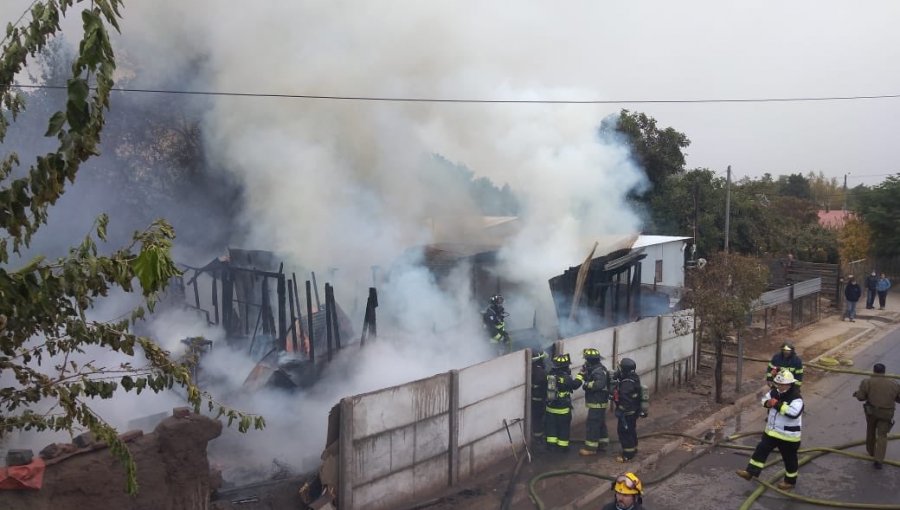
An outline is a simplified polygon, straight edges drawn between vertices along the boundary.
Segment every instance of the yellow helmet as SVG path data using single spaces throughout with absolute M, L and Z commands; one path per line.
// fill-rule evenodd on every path
M 567 367 L 571 364 L 570 355 L 568 353 L 556 355 L 552 358 L 553 364 L 558 367 Z
M 590 361 L 595 363 L 600 361 L 603 358 L 600 353 L 598 349 L 594 348 L 585 348 L 582 353 L 583 357 L 586 361 Z
M 617 477 L 613 484 L 613 490 L 621 494 L 638 495 L 642 495 L 642 482 L 633 472 L 627 472 Z

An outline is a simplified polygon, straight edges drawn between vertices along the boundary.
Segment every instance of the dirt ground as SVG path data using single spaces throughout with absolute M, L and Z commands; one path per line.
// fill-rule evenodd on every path
M 746 394 L 758 391 L 763 387 L 767 363 L 783 342 L 799 338 L 816 327 L 817 322 L 791 331 L 790 309 L 784 307 L 769 315 L 768 324 L 761 317 L 755 317 L 750 328 L 743 337 L 745 357 L 765 359 L 765 362 L 744 362 L 741 393 L 735 391 L 736 358 L 724 357 L 723 372 L 723 394 L 721 403 L 714 402 L 714 355 L 702 353 L 697 375 L 680 387 L 652 396 L 650 417 L 638 421 L 639 437 L 658 432 L 680 432 L 688 429 Z M 494 510 L 500 508 L 506 492 L 511 490 L 510 509 L 529 510 L 535 508 L 528 495 L 530 482 L 537 476 L 555 471 L 582 471 L 613 476 L 628 469 L 631 464 L 619 464 L 614 460 L 619 448 L 616 442 L 616 422 L 609 412 L 607 422 L 612 442 L 608 452 L 594 457 L 580 457 L 577 453 L 580 441 L 584 436 L 583 425 L 572 428 L 573 448 L 565 454 L 547 452 L 540 443 L 533 446 L 533 463 L 524 463 L 515 481 L 510 485 L 510 479 L 515 469 L 515 462 L 512 458 L 472 482 L 462 484 L 431 500 L 407 507 L 413 509 L 449 510 L 453 509 Z M 532 486 L 547 508 L 563 507 L 601 483 L 597 478 L 574 474 L 537 480 Z M 637 461 L 645 454 L 657 451 L 672 440 L 673 436 L 657 436 L 640 439 Z M 800 349 L 803 359 L 810 359 L 826 351 L 846 338 L 834 337 Z M 823 300 L 821 310 L 822 317 L 838 313 Z M 738 348 L 733 338 L 726 345 L 726 353 L 735 354 Z M 713 345 L 703 345 L 700 350 L 713 351 Z M 805 376 L 811 380 L 818 376 L 814 371 Z M 690 450 L 690 443 L 682 446 Z

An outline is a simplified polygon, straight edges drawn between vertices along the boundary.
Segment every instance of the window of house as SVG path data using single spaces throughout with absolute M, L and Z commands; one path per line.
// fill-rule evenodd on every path
M 654 283 L 658 283 L 663 281 L 663 260 L 655 260 L 655 270 Z

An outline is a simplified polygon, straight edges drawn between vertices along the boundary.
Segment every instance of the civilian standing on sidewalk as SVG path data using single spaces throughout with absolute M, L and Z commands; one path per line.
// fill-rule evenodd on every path
M 864 402 L 863 406 L 867 424 L 866 443 L 866 449 L 868 454 L 873 457 L 873 468 L 882 470 L 882 462 L 884 461 L 887 444 L 887 436 L 894 423 L 893 419 L 896 403 L 900 403 L 900 384 L 893 380 L 885 377 L 886 368 L 884 364 L 878 363 L 873 366 L 873 375 L 868 379 L 861 381 L 859 388 L 853 395 L 857 400 Z
M 867 292 L 866 301 L 866 309 L 874 309 L 874 304 L 876 293 L 876 289 L 878 278 L 876 271 L 872 270 L 871 274 L 866 278 L 865 283 L 866 288 Z
M 880 277 L 877 282 L 876 286 L 876 290 L 878 295 L 879 303 L 879 309 L 884 310 L 885 305 L 886 301 L 887 293 L 891 286 L 890 280 L 886 277 L 884 273 L 881 273 Z
M 861 288 L 856 281 L 854 276 L 850 275 L 844 291 L 844 295 L 846 302 L 846 311 L 844 317 L 852 322 L 855 322 L 856 312 L 856 305 L 861 296 Z

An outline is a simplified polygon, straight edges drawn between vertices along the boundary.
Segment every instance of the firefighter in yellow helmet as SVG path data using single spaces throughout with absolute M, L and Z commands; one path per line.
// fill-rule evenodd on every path
M 606 411 L 609 405 L 610 395 L 610 377 L 608 369 L 602 363 L 603 358 L 597 348 L 585 348 L 583 352 L 584 364 L 580 372 L 576 375 L 576 379 L 582 381 L 585 394 L 585 404 L 587 408 L 586 433 L 584 447 L 579 450 L 579 455 L 586 456 L 597 455 L 598 450 L 605 450 L 609 442 L 608 432 L 606 424 Z
M 581 381 L 572 377 L 570 367 L 571 362 L 569 354 L 560 354 L 552 357 L 552 366 L 547 375 L 547 394 L 545 412 L 545 440 L 548 448 L 563 452 L 567 451 L 569 447 L 570 430 L 572 415 L 572 409 L 571 396 L 572 392 L 581 386 Z
M 642 499 L 643 486 L 641 481 L 633 472 L 627 472 L 617 477 L 611 485 L 615 495 L 615 500 L 602 507 L 602 510 L 643 510 Z

